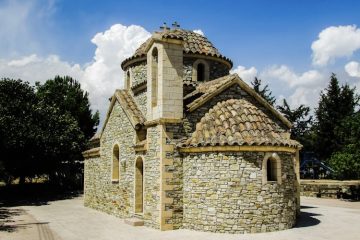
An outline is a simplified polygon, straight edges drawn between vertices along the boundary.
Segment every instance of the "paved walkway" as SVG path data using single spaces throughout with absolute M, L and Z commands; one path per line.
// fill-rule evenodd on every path
M 262 240 L 281 240 L 320 239 L 333 240 L 359 239 L 360 231 L 360 202 L 348 202 L 336 200 L 309 198 L 302 198 L 302 214 L 297 227 L 289 230 L 269 233 L 247 234 L 220 234 L 190 231 L 191 230 L 180 230 L 163 232 L 146 227 L 134 227 L 124 224 L 122 219 L 117 218 L 82 206 L 82 197 L 73 199 L 54 201 L 48 205 L 36 206 L 26 206 L 4 209 L 9 212 L 15 211 L 12 218 L 1 226 L 1 211 L 0 214 L 0 240 L 18 240 L 23 239 L 30 240 L 34 239 L 41 240 L 115 240 L 125 239 L 129 240 L 164 239 L 184 239 L 188 240 L 193 239 L 199 240 L 226 239 L 249 240 L 247 239 Z

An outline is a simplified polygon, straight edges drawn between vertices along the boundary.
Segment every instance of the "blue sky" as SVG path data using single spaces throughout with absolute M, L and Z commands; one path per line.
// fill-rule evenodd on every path
M 146 1 L 44 0 L 0 0 L 0 18 L 5 19 L 0 25 L 0 77 L 19 77 L 31 82 L 47 80 L 53 74 L 73 74 L 80 82 L 84 82 L 84 88 L 89 91 L 93 102 L 112 93 L 116 87 L 121 86 L 122 74 L 120 68 L 107 73 L 105 69 L 115 68 L 112 62 L 119 62 L 136 48 L 142 38 L 147 38 L 148 34 L 158 29 L 163 22 L 171 23 L 175 20 L 179 22 L 182 28 L 193 30 L 200 29 L 224 55 L 233 60 L 235 71 L 248 81 L 256 75 L 269 84 L 277 98 L 286 97 L 294 107 L 302 103 L 315 107 L 317 102 L 317 95 L 326 85 L 331 72 L 337 73 L 342 83 L 347 82 L 353 86 L 359 86 L 360 76 L 360 17 L 360 1 L 319 1 L 311 0 L 245 1 Z M 94 105 L 103 112 L 105 102 Z M 130 25 L 138 25 L 141 29 L 131 30 Z M 312 44 L 318 40 L 318 46 L 312 49 Z M 129 49 L 116 46 L 117 42 Z M 100 94 L 96 92 L 100 88 L 104 88 Z M 114 49 L 114 53 L 111 57 L 110 48 Z M 318 36 L 324 30 L 324 37 Z M 108 78 L 115 79 L 106 83 Z

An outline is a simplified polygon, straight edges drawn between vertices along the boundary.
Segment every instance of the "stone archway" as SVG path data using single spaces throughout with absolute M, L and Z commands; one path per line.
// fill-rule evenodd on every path
M 143 159 L 140 157 L 139 156 L 136 160 L 135 167 L 135 213 L 143 213 Z

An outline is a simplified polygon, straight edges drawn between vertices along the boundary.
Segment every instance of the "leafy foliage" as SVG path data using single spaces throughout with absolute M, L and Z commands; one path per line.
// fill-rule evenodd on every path
M 99 114 L 92 115 L 87 96 L 80 88 L 79 84 L 74 80 L 68 77 L 63 78 L 57 77 L 43 85 L 37 84 L 37 91 L 28 83 L 18 80 L 4 79 L 0 80 L 0 136 L 0 150 L 2 154 L 1 163 L 2 169 L 0 178 L 7 180 L 9 176 L 14 178 L 19 177 L 22 183 L 26 177 L 32 177 L 44 174 L 48 175 L 50 180 L 59 184 L 70 184 L 63 181 L 76 179 L 81 175 L 83 159 L 81 153 L 84 149 L 88 138 L 95 132 Z
M 338 127 L 336 127 L 335 132 L 336 136 L 339 140 L 339 141 L 343 146 L 340 150 L 332 154 L 329 162 L 331 167 L 336 171 L 336 177 L 340 179 L 360 179 L 360 112 L 355 113 L 355 114 L 344 119 Z
M 99 113 L 98 111 L 94 114 L 91 113 L 90 104 L 88 98 L 88 93 L 83 91 L 79 83 L 71 77 L 67 76 L 63 77 L 57 76 L 53 79 L 47 81 L 42 85 L 38 83 L 36 84 L 37 96 L 49 105 L 54 106 L 59 109 L 62 114 L 68 112 L 77 122 L 86 139 L 90 139 L 96 131 L 96 127 L 99 122 Z
M 293 124 L 291 131 L 291 138 L 296 140 L 300 142 L 304 146 L 302 150 L 307 151 L 312 150 L 313 140 L 313 132 L 311 131 L 312 121 L 312 116 L 310 116 L 310 108 L 302 104 L 298 107 L 292 110 L 289 105 L 285 99 L 283 99 L 283 103 L 281 106 L 277 106 L 278 110 Z
M 336 75 L 332 74 L 328 88 L 323 92 L 321 94 L 319 104 L 316 113 L 317 121 L 315 126 L 316 132 L 316 139 L 317 153 L 322 160 L 326 160 L 335 152 L 340 150 L 343 146 L 341 141 L 337 137 L 335 130 L 346 117 L 353 115 L 356 106 L 358 102 L 358 98 L 355 93 L 355 88 L 351 89 L 347 84 L 341 87 L 339 85 Z
M 276 101 L 276 99 L 273 95 L 272 97 L 272 93 L 269 89 L 268 85 L 264 85 L 266 86 L 262 87 L 262 80 L 256 77 L 255 77 L 251 84 L 254 90 L 262 97 L 271 105 L 274 106 L 274 105 Z

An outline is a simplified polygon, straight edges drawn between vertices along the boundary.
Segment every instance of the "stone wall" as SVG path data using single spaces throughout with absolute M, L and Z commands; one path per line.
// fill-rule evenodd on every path
M 132 217 L 135 215 L 134 209 L 135 199 L 134 185 L 135 167 L 135 162 L 139 157 L 143 159 L 144 173 L 143 177 L 144 181 L 144 193 L 143 218 L 146 225 L 155 228 L 159 228 L 159 208 L 160 198 L 159 194 L 160 178 L 160 167 L 158 153 L 160 149 L 158 141 L 159 137 L 159 133 L 156 127 L 149 128 L 147 132 L 148 140 L 148 150 L 146 154 L 142 153 L 136 153 L 133 147 L 135 139 L 135 132 L 125 113 L 121 108 L 117 101 L 114 106 L 100 141 L 101 146 L 100 155 L 101 157 L 85 159 L 85 186 L 84 190 L 85 194 L 84 202 L 86 206 L 123 218 Z M 125 160 L 125 166 L 120 164 L 120 177 L 118 182 L 112 182 L 111 178 L 112 168 L 112 151 L 114 144 L 118 144 L 120 149 L 120 163 Z
M 146 61 L 142 61 L 144 62 L 138 62 L 130 67 L 131 77 L 132 77 L 131 80 L 132 81 L 131 86 L 132 87 L 136 86 L 147 81 L 147 70 Z
M 358 199 L 360 196 L 360 180 L 347 181 L 329 180 L 306 180 L 302 179 L 300 183 L 300 192 L 301 196 L 317 197 L 326 198 L 347 198 Z
M 183 161 L 183 201 L 184 205 L 183 214 L 183 227 L 189 229 L 225 233 L 247 233 L 264 232 L 280 230 L 291 228 L 295 223 L 296 218 L 295 179 L 295 175 L 293 163 L 293 154 L 287 153 L 278 153 L 281 159 L 282 183 L 280 184 L 273 182 L 262 185 L 262 173 L 261 169 L 264 153 L 260 152 L 238 152 L 236 153 L 192 153 L 186 156 Z
M 159 140 L 160 134 L 158 128 L 155 126 L 147 128 L 147 135 L 148 149 L 145 156 L 144 165 L 144 213 L 143 217 L 146 225 L 155 228 L 159 229 L 160 215 L 160 160 L 159 155 L 160 149 Z
M 85 195 L 85 206 L 91 207 L 119 217 L 128 217 L 133 215 L 134 209 L 133 205 L 134 199 L 134 192 L 133 194 L 134 185 L 133 181 L 134 177 L 134 172 L 133 168 L 134 164 L 135 156 L 132 146 L 134 143 L 135 133 L 125 113 L 116 101 L 100 141 L 101 148 L 100 153 L 100 157 L 87 159 L 85 161 L 85 187 L 84 191 Z M 120 164 L 120 176 L 118 182 L 112 182 L 111 176 L 112 172 L 112 157 L 114 144 L 119 144 L 119 157 L 120 163 L 125 161 L 125 166 Z
M 146 115 L 147 117 L 147 96 L 146 89 L 145 89 L 141 91 L 136 93 L 137 94 L 132 94 L 133 97 L 138 107 L 145 117 Z M 131 90 L 130 92 L 132 92 Z

